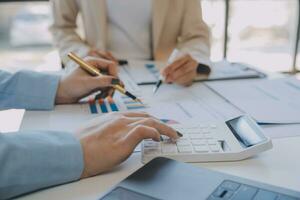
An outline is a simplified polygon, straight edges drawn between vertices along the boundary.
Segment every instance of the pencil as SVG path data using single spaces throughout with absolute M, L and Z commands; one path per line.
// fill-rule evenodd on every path
M 90 65 L 75 54 L 71 52 L 68 55 L 68 57 L 79 65 L 80 67 L 91 75 L 96 76 L 103 76 L 100 71 L 96 68 L 94 66 Z M 112 87 L 121 93 L 140 103 L 142 103 L 142 101 L 135 96 L 129 92 L 124 88 L 120 85 L 118 84 L 114 84 Z

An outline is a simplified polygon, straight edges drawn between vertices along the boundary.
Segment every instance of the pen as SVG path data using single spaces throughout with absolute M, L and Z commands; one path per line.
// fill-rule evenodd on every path
M 159 79 L 156 83 L 154 88 L 153 89 L 153 94 L 155 94 L 158 90 L 162 84 L 164 80 L 165 79 L 161 76 L 163 75 L 160 75 Z M 175 59 L 177 55 L 179 52 L 179 50 L 178 49 L 174 49 L 174 50 L 170 56 L 168 60 L 168 64 L 172 63 Z
M 68 55 L 68 57 L 78 64 L 81 68 L 90 74 L 94 76 L 102 76 L 101 72 L 96 68 L 94 66 L 90 65 L 83 60 L 75 54 L 71 52 Z M 135 101 L 142 103 L 142 101 L 135 96 L 129 92 L 125 90 L 122 86 L 118 84 L 114 84 L 112 87 L 121 93 L 129 97 Z
M 121 60 L 118 60 L 118 64 L 121 66 L 128 65 L 128 61 L 123 59 L 119 59 Z

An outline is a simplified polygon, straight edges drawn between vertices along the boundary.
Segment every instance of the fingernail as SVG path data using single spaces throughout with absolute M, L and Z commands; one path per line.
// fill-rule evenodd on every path
M 183 134 L 177 131 L 176 131 L 178 136 L 181 137 L 183 137 Z
M 160 137 L 160 141 L 164 141 L 163 137 L 161 135 Z
M 112 86 L 113 85 L 120 84 L 120 80 L 116 78 L 113 78 L 111 81 Z

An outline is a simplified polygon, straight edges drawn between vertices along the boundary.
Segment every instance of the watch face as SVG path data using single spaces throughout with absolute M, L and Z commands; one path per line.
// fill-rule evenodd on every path
M 202 74 L 209 74 L 211 72 L 211 68 L 209 66 L 199 63 L 197 69 L 197 73 Z

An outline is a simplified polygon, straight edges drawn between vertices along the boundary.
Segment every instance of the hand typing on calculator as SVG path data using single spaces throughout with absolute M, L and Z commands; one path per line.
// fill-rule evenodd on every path
M 228 161 L 244 159 L 266 150 L 272 148 L 272 144 L 270 139 L 264 136 L 263 132 L 259 126 L 248 116 L 241 116 L 225 122 L 206 123 L 197 123 L 178 125 L 172 125 L 173 128 L 184 135 L 176 141 L 171 140 L 167 138 L 160 142 L 156 142 L 148 139 L 144 140 L 142 147 L 142 162 L 145 163 L 156 157 L 161 156 L 170 158 L 185 162 L 197 162 L 220 161 Z

